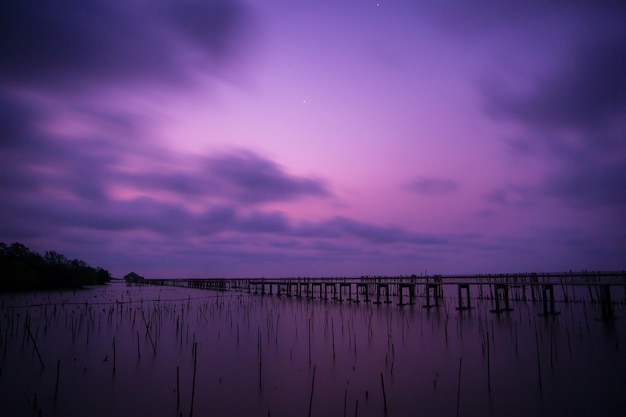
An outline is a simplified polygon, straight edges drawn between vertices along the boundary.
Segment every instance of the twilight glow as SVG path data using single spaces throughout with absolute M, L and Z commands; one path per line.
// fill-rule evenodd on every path
M 456 1 L 363 0 L 267 1 L 196 0 L 108 1 L 59 0 L 53 3 L 8 2 L 0 18 L 0 242 L 21 242 L 36 251 L 54 250 L 108 269 L 118 278 L 133 269 L 146 277 L 343 276 L 588 269 L 626 269 L 626 8 L 620 1 Z

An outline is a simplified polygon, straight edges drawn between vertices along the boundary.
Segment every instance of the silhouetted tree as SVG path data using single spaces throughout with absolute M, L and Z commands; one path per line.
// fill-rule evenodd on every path
M 103 284 L 111 280 L 111 276 L 108 271 L 99 267 L 93 268 L 80 259 L 69 260 L 63 255 L 54 251 L 46 251 L 43 256 L 29 250 L 25 245 L 16 242 L 9 246 L 0 242 L 0 291 L 17 291 L 43 289 L 78 288 L 84 285 L 97 284 Z

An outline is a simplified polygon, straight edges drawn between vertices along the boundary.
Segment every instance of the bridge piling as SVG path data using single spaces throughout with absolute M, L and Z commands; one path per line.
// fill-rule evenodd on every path
M 554 293 L 553 284 L 542 284 L 542 298 L 543 312 L 540 316 L 546 317 L 558 315 L 559 314 L 555 309 L 555 300 Z
M 458 305 L 457 310 L 461 311 L 471 309 L 470 292 L 469 284 L 458 284 Z M 465 306 L 463 303 L 462 290 L 465 290 L 466 297 L 466 301 Z
M 494 293 L 495 308 L 490 311 L 493 313 L 498 313 L 512 311 L 509 301 L 509 288 L 508 284 L 498 283 L 500 284 L 494 284 Z M 501 308 L 500 301 L 500 292 L 502 295 L 502 297 L 505 304 L 504 308 Z

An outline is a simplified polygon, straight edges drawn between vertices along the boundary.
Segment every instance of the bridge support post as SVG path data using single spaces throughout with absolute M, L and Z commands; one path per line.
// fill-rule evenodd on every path
M 610 289 L 610 285 L 599 285 L 600 292 L 601 316 L 602 321 L 609 321 L 615 319 L 613 306 Z
M 555 309 L 555 302 L 553 284 L 542 284 L 542 299 L 543 311 L 540 315 L 544 317 L 553 316 L 559 314 Z
M 413 297 L 414 293 L 414 289 L 415 285 L 413 284 L 398 284 L 399 292 L 399 301 L 398 305 L 400 306 L 407 305 L 405 304 L 413 305 L 414 303 Z M 404 291 L 405 288 L 408 289 L 409 302 L 408 303 L 404 303 L 403 301 Z
M 470 288 L 469 284 L 458 284 L 458 305 L 457 310 L 462 311 L 462 310 L 471 309 Z M 463 299 L 463 291 L 461 290 L 465 290 L 466 300 L 466 302 L 464 306 Z
M 439 299 L 440 287 L 439 289 L 440 284 L 430 283 L 426 283 L 426 288 L 425 286 L 427 303 L 423 306 L 424 308 L 439 307 Z M 431 297 L 430 295 L 431 289 L 433 290 L 434 304 L 430 304 Z
M 380 299 L 380 291 L 381 285 L 380 283 L 376 283 L 376 301 L 375 301 L 372 303 L 377 305 L 381 304 Z
M 507 284 L 494 284 L 494 288 L 495 308 L 490 311 L 493 313 L 499 313 L 507 311 L 512 311 L 512 308 L 510 308 L 509 299 L 509 289 Z M 500 301 L 500 294 L 501 292 L 505 304 L 504 308 L 501 308 Z
M 356 286 L 356 292 L 354 302 L 358 303 L 360 302 L 359 295 L 359 290 L 360 288 L 364 288 L 365 290 L 365 294 L 366 300 L 367 302 L 367 284 L 361 283 L 357 283 Z

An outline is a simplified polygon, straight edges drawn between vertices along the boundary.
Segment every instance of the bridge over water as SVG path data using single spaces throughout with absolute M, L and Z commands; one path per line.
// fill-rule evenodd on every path
M 582 301 L 600 304 L 603 320 L 614 320 L 614 303 L 626 304 L 626 271 L 570 271 L 570 272 L 495 274 L 383 276 L 340 277 L 242 278 L 212 278 L 148 279 L 137 282 L 142 285 L 174 286 L 225 291 L 239 291 L 253 294 L 282 296 L 342 302 L 388 304 L 397 299 L 397 304 L 401 306 L 415 304 L 416 296 L 425 298 L 424 308 L 440 308 L 443 296 L 456 295 L 458 299 L 458 310 L 472 309 L 472 299 L 487 299 L 493 302 L 492 312 L 499 313 L 512 310 L 510 300 L 542 302 L 542 316 L 556 315 L 555 302 L 571 302 Z

